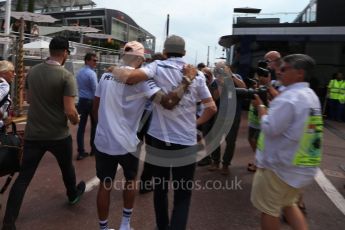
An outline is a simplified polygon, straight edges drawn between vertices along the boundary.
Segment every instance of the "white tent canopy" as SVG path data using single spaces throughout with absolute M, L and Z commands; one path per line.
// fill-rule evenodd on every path
M 95 33 L 100 31 L 101 30 L 92 27 L 78 26 L 62 26 L 61 28 L 65 30 L 78 32 L 83 33 Z
M 49 15 L 45 15 L 28 12 L 24 11 L 25 12 L 20 12 L 12 11 L 11 13 L 11 17 L 12 17 L 19 20 L 19 19 L 23 18 L 24 21 L 41 22 L 54 23 L 54 22 L 59 20 Z
M 115 39 L 117 38 L 113 35 L 108 34 L 96 33 L 87 33 L 84 35 L 91 38 L 102 39 Z
M 42 40 L 37 40 L 39 41 L 36 41 L 24 44 L 23 47 L 25 49 L 49 49 L 49 45 L 50 43 L 46 41 Z

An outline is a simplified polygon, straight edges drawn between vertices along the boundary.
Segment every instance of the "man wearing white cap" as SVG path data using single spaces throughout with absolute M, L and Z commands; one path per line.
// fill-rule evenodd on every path
M 130 218 L 132 213 L 136 191 L 136 186 L 135 182 L 138 166 L 138 159 L 133 154 L 136 150 L 139 141 L 136 134 L 141 116 L 144 110 L 145 104 L 148 98 L 162 105 L 167 109 L 171 109 L 178 103 L 181 96 L 188 87 L 190 80 L 182 82 L 175 90 L 166 95 L 158 88 L 153 80 L 146 81 L 136 84 L 128 85 L 121 82 L 116 75 L 110 73 L 102 75 L 96 90 L 93 112 L 98 122 L 95 138 L 96 154 L 96 173 L 101 182 L 98 192 L 97 199 L 97 205 L 100 229 L 103 230 L 108 230 L 108 219 L 111 187 L 119 188 L 120 184 L 115 182 L 114 180 L 118 164 L 122 166 L 126 181 L 124 187 L 123 196 L 124 202 L 123 215 L 120 230 L 130 230 Z M 124 64 L 123 69 L 132 69 L 139 68 L 144 60 L 144 49 L 143 45 L 135 41 L 125 44 L 122 60 Z M 189 74 L 192 80 L 196 73 L 195 69 L 190 69 Z
M 195 79 L 189 86 L 188 93 L 185 93 L 178 106 L 173 109 L 168 111 L 159 105 L 154 106 L 152 116 L 151 124 L 148 131 L 147 145 L 152 148 L 147 153 L 155 161 L 149 162 L 155 166 L 153 170 L 154 178 L 154 205 L 156 217 L 156 222 L 158 230 L 182 230 L 186 229 L 192 189 L 189 185 L 193 183 L 196 158 L 197 131 L 196 126 L 204 123 L 212 117 L 217 109 L 205 82 L 205 78 L 197 75 Z M 149 79 L 154 79 L 156 83 L 162 90 L 167 91 L 175 88 L 184 79 L 183 70 L 186 64 L 183 58 L 185 54 L 185 43 L 184 39 L 176 35 L 172 35 L 165 40 L 163 54 L 168 58 L 165 60 L 158 60 L 139 69 L 130 71 L 116 68 L 113 72 L 115 75 L 120 77 L 122 81 L 128 84 L 132 84 Z M 168 184 L 171 176 L 174 186 L 174 205 L 171 217 L 169 219 L 168 208 Z M 200 117 L 196 120 L 196 105 L 198 101 L 201 101 L 205 108 Z

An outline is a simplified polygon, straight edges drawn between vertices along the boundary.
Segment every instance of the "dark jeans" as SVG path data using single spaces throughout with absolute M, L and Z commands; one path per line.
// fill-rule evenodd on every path
M 226 142 L 226 146 L 223 157 L 222 162 L 223 166 L 227 166 L 231 164 L 232 158 L 233 158 L 235 149 L 237 136 L 240 124 L 241 118 L 241 112 L 237 112 L 234 117 L 234 120 L 230 130 L 226 136 L 225 140 Z M 211 156 L 212 160 L 216 163 L 220 163 L 220 147 L 218 151 L 217 148 L 212 154 Z
M 94 139 L 96 130 L 96 125 L 97 125 L 93 116 L 92 115 L 92 111 L 93 101 L 92 99 L 80 98 L 78 102 L 78 107 L 77 105 L 78 112 L 80 115 L 80 121 L 78 126 L 77 137 L 77 144 L 78 148 L 77 150 L 79 154 L 81 154 L 85 152 L 84 143 L 84 138 L 85 130 L 88 118 L 90 116 L 91 123 L 90 144 L 91 148 L 91 152 L 95 151 Z
M 144 136 L 146 140 L 146 134 L 148 130 L 151 121 L 152 113 L 151 115 L 152 111 L 151 110 L 147 110 L 145 109 L 141 118 L 141 119 L 137 135 L 140 140 L 143 141 L 144 141 Z M 145 185 L 149 185 L 151 180 L 152 180 L 153 174 L 153 165 L 145 161 L 144 164 L 142 173 L 140 178 L 141 182 Z M 139 144 L 138 150 L 139 152 L 142 145 L 143 144 Z M 144 188 L 147 186 L 143 187 Z
M 217 113 L 216 115 L 204 124 L 201 127 L 202 132 L 205 139 L 206 148 L 208 144 L 208 140 L 212 141 L 214 139 L 214 135 L 210 132 L 212 129 L 214 124 L 217 119 Z M 218 147 L 213 150 L 212 153 L 208 155 L 204 158 L 203 159 L 207 160 L 211 160 L 212 158 L 212 156 L 219 156 L 220 158 L 221 151 L 221 147 L 219 143 Z M 215 163 L 219 163 L 219 159 L 218 162 L 213 162 Z M 206 150 L 207 151 L 208 151 L 207 147 Z M 206 137 L 208 138 L 205 138 Z
M 337 113 L 336 120 L 340 122 L 341 122 L 345 121 L 345 104 L 343 104 L 339 102 L 338 104 Z
M 186 229 L 191 198 L 192 193 L 195 168 L 195 163 L 179 167 L 164 167 L 153 165 L 154 185 L 154 206 L 157 226 L 159 230 L 164 230 L 168 229 L 173 230 L 182 230 Z M 155 138 L 148 136 L 148 141 L 152 147 L 168 150 L 175 150 L 190 147 L 171 143 L 166 143 Z M 173 209 L 170 221 L 169 222 L 168 205 L 168 195 L 170 175 L 172 175 L 172 184 L 174 191 L 174 196 Z
M 338 109 L 339 101 L 335 99 L 328 99 L 328 109 L 327 118 L 331 120 L 336 120 L 337 118 Z
M 20 209 L 26 190 L 29 185 L 42 158 L 47 151 L 51 152 L 57 160 L 62 173 L 63 181 L 67 191 L 67 196 L 71 198 L 75 197 L 77 194 L 75 170 L 72 161 L 72 138 L 70 136 L 61 140 L 31 141 L 26 140 L 24 143 L 24 151 L 21 168 L 19 174 L 10 191 L 7 203 L 4 219 L 4 225 L 3 229 L 15 229 L 14 225 L 19 213 Z
M 154 165 L 151 164 L 147 162 L 144 162 L 143 170 L 140 178 L 141 182 L 145 185 L 146 184 L 150 184 L 150 182 L 152 179 L 153 175 L 153 171 Z

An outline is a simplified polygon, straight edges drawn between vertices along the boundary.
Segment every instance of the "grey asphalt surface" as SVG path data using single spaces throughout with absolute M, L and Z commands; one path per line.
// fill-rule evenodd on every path
M 251 204 L 249 199 L 253 174 L 246 170 L 247 163 L 253 161 L 254 154 L 252 153 L 247 141 L 247 125 L 246 114 L 244 111 L 237 142 L 235 155 L 230 168 L 230 175 L 224 176 L 218 172 L 209 172 L 206 167 L 196 167 L 195 179 L 201 187 L 194 190 L 190 210 L 188 230 L 208 230 L 229 229 L 244 230 L 259 229 L 260 214 Z M 68 206 L 60 171 L 54 158 L 51 154 L 46 154 L 43 159 L 26 193 L 17 224 L 17 230 L 38 229 L 50 230 L 71 229 L 81 230 L 98 229 L 98 221 L 96 207 L 96 201 L 97 187 L 86 193 L 78 204 L 74 206 Z M 345 124 L 326 120 L 325 127 L 323 149 L 324 153 L 321 170 L 345 199 L 345 173 L 340 166 L 345 163 Z M 315 182 L 305 189 L 304 196 L 307 209 L 307 219 L 311 230 L 336 230 L 345 229 L 345 217 L 324 193 L 318 184 Z M 153 230 L 155 225 L 152 197 L 152 193 L 137 196 L 132 221 L 132 227 L 136 230 Z M 109 223 L 110 227 L 117 229 L 120 223 L 122 212 L 122 190 L 112 190 Z M 74 160 L 78 180 L 88 181 L 95 177 L 95 164 L 94 157 L 89 157 L 81 161 L 76 161 L 76 150 Z M 8 194 L 8 190 L 2 199 L 3 207 L 0 216 L 2 220 Z M 117 180 L 123 180 L 122 170 L 118 170 Z M 76 148 L 75 136 L 76 127 L 73 127 L 74 148 Z M 203 187 L 208 183 L 213 183 L 213 189 Z M 282 229 L 290 229 L 286 224 L 282 224 Z M 4 183 L 5 177 L 1 177 L 0 186 Z M 172 195 L 170 191 L 170 203 L 172 208 Z M 89 139 L 85 138 L 85 144 Z M 239 186 L 235 187 L 236 181 Z

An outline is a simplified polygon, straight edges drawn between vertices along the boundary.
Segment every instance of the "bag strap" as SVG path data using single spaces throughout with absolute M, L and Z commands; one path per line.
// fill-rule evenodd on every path
M 15 135 L 17 135 L 17 133 L 16 124 L 13 122 L 11 122 L 12 129 L 12 133 Z

